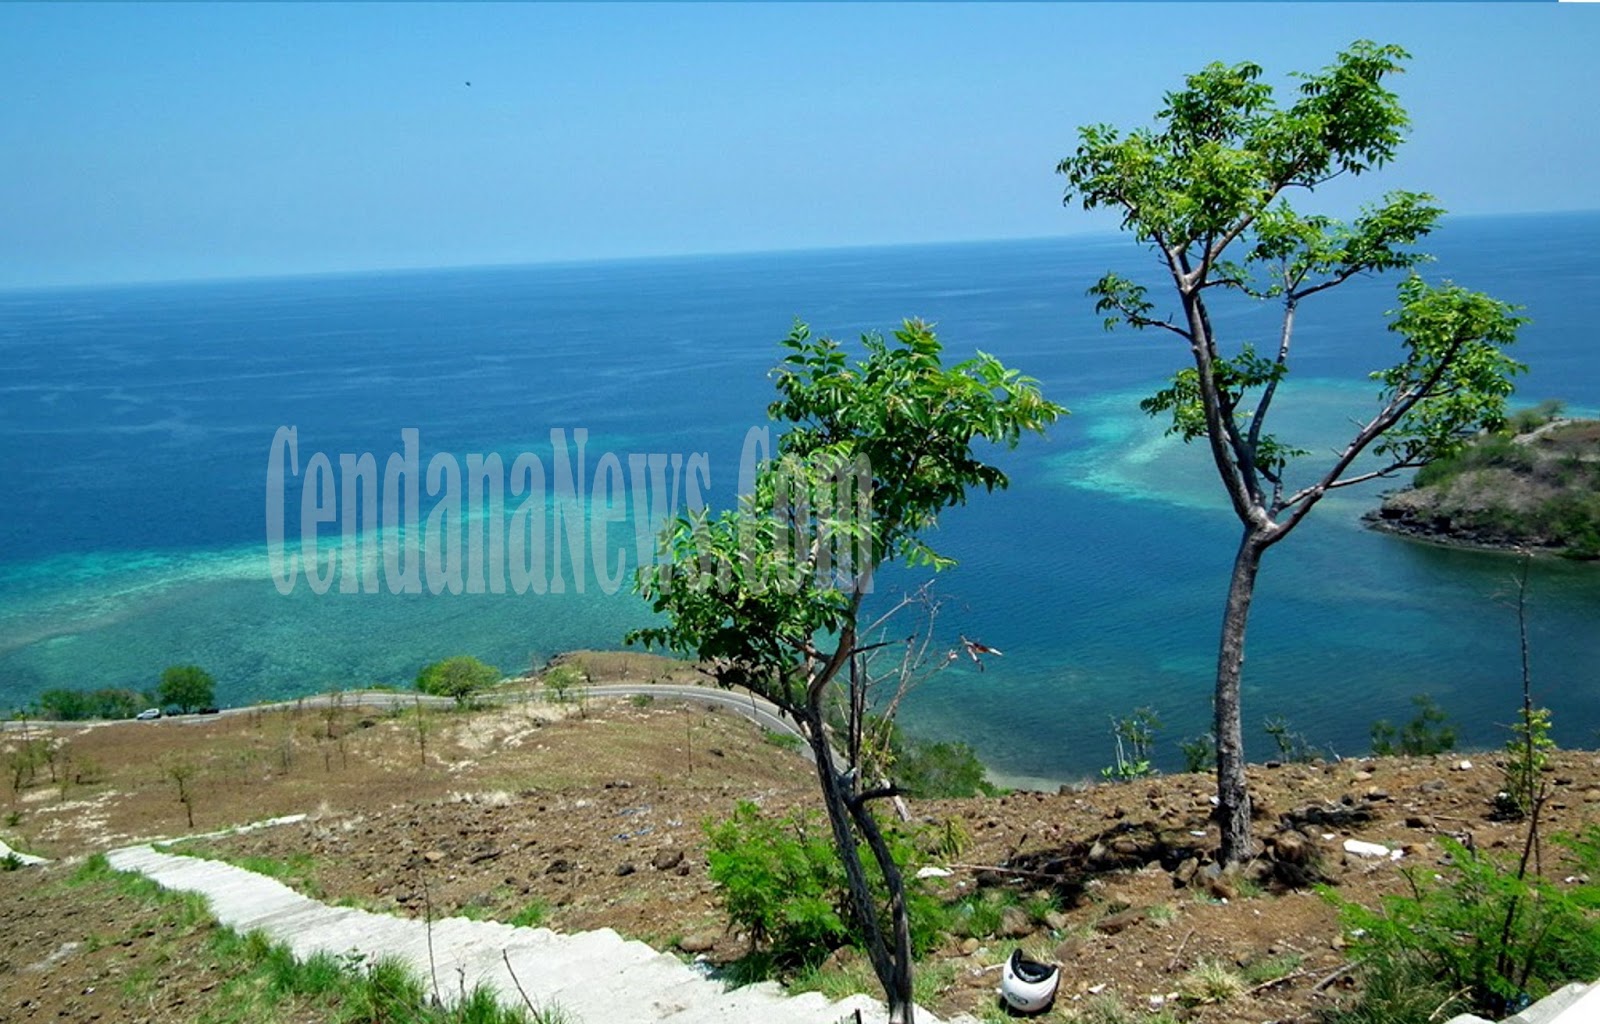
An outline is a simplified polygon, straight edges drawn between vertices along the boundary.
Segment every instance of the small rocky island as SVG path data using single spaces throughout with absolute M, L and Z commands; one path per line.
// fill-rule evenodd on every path
M 1578 559 L 1600 559 L 1600 420 L 1564 418 L 1558 403 L 1548 403 L 1515 415 L 1504 433 L 1483 436 L 1454 457 L 1436 461 L 1420 469 L 1411 487 L 1387 494 L 1380 508 L 1366 515 L 1367 523 L 1380 530 L 1440 543 L 1478 548 L 1543 550 Z

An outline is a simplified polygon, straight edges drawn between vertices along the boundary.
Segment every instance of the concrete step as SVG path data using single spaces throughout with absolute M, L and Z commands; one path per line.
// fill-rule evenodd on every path
M 731 990 L 677 959 L 606 929 L 571 934 L 454 917 L 425 921 L 326 905 L 291 890 L 275 880 L 221 862 L 157 852 L 148 845 L 108 853 L 112 868 L 141 873 L 166 888 L 205 895 L 218 922 L 242 932 L 260 930 L 272 941 L 286 944 L 300 960 L 322 952 L 340 956 L 356 953 L 370 961 L 393 956 L 406 964 L 448 1003 L 481 985 L 490 988 L 505 1006 L 523 1006 L 523 992 L 539 1009 L 558 1008 L 572 1021 L 593 1024 L 834 1024 L 860 1013 L 863 1024 L 884 1024 L 887 1014 L 881 1002 L 859 995 L 832 1004 L 817 992 L 791 997 L 771 982 Z M 940 1024 L 933 1016 L 919 1011 L 919 1022 Z M 1551 1024 L 1541 1019 L 1525 1024 Z

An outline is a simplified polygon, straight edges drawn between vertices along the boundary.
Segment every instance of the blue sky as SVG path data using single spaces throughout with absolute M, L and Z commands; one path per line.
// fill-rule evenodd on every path
M 1452 212 L 1467 214 L 1600 208 L 1600 6 L 1589 4 L 1382 4 L 708 5 L 0 5 L 0 287 L 538 261 L 1056 235 L 1111 229 L 1110 221 L 1061 206 L 1055 163 L 1072 149 L 1080 123 L 1142 124 L 1183 74 L 1211 60 L 1257 60 L 1273 75 L 1321 66 L 1354 37 L 1401 43 L 1415 55 L 1398 88 L 1415 122 L 1410 145 L 1384 174 L 1330 191 L 1332 208 L 1395 186 L 1432 190 Z

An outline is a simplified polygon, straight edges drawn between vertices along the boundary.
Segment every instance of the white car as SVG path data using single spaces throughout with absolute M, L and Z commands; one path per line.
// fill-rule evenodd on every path
M 146 721 L 158 719 L 163 716 L 160 708 L 150 708 L 140 712 L 135 716 L 136 720 Z

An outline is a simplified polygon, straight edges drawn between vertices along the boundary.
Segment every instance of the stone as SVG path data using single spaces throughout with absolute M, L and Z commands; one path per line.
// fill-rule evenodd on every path
M 1129 909 L 1105 916 L 1095 923 L 1095 930 L 1107 935 L 1116 935 L 1141 921 L 1146 916 L 1146 911 L 1142 909 Z
M 630 862 L 624 862 L 619 864 L 615 870 L 616 877 L 625 877 L 636 872 L 636 866 Z
M 1404 853 L 1400 850 L 1393 850 L 1382 844 L 1353 839 L 1346 839 L 1343 844 L 1344 852 L 1354 856 L 1369 859 L 1399 859 Z
M 1195 857 L 1190 857 L 1181 862 L 1174 872 L 1174 881 L 1177 886 L 1187 886 L 1193 880 L 1199 869 L 1199 862 Z
M 1207 889 L 1212 896 L 1218 899 L 1231 901 L 1237 899 L 1239 893 L 1231 880 L 1225 877 L 1218 877 L 1207 880 Z
M 1023 938 L 1032 934 L 1034 930 L 1034 924 L 1025 911 L 1015 906 L 1004 907 L 1000 926 L 997 932 L 998 936 L 1004 938 Z
M 1058 911 L 1049 911 L 1044 916 L 1044 925 L 1053 931 L 1065 931 L 1069 926 L 1070 922 L 1066 915 Z
M 1272 836 L 1269 840 L 1275 859 L 1282 862 L 1296 864 L 1306 864 L 1311 860 L 1314 850 L 1310 842 L 1298 831 L 1288 830 Z
M 719 935 L 713 932 L 704 932 L 678 939 L 677 946 L 686 953 L 695 954 L 708 952 L 714 949 L 719 939 Z
M 1074 937 L 1066 940 L 1057 945 L 1053 951 L 1052 958 L 1056 963 L 1064 963 L 1076 956 L 1083 943 L 1083 938 Z
M 683 860 L 683 851 L 679 849 L 664 849 L 656 853 L 652 860 L 652 865 L 656 870 L 663 871 L 670 870 L 679 866 Z
M 981 945 L 978 939 L 971 937 L 967 937 L 959 944 L 959 949 L 962 955 L 969 956 L 977 952 Z
M 1406 827 L 1418 829 L 1431 829 L 1435 828 L 1435 821 L 1431 816 L 1419 814 L 1409 815 L 1405 820 Z

